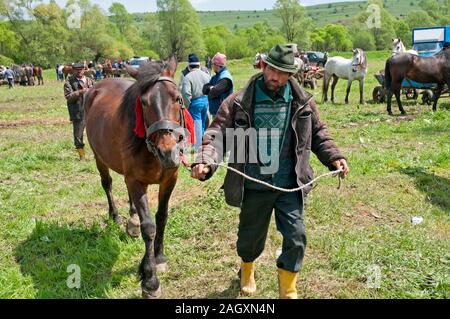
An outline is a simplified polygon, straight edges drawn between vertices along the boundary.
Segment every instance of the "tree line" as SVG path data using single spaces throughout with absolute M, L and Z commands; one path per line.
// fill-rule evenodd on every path
M 195 52 L 201 56 L 212 56 L 219 51 L 227 54 L 230 59 L 235 59 L 253 56 L 257 52 L 266 52 L 277 43 L 297 43 L 301 49 L 309 49 L 325 51 L 347 51 L 356 47 L 368 50 L 384 50 L 389 48 L 393 38 L 400 37 L 407 47 L 411 46 L 411 30 L 416 27 L 421 27 L 450 24 L 450 0 L 422 0 L 415 4 L 411 3 L 411 10 L 402 18 L 393 17 L 384 7 L 388 0 L 370 0 L 365 8 L 346 25 L 340 24 L 330 24 L 323 26 L 316 26 L 299 0 L 277 0 L 274 6 L 274 13 L 283 22 L 280 28 L 274 27 L 266 21 L 261 21 L 248 28 L 236 28 L 229 30 L 218 21 L 216 26 L 201 27 L 198 15 L 188 0 L 157 0 L 157 13 L 130 14 L 123 4 L 115 3 L 106 11 L 87 0 L 69 0 L 65 7 L 61 7 L 53 0 L 45 3 L 41 0 L 0 0 L 0 64 L 23 63 L 31 62 L 47 67 L 57 64 L 83 60 L 101 61 L 106 58 L 115 59 L 128 59 L 135 55 L 148 56 L 154 58 L 165 57 L 173 53 L 183 61 L 190 52 Z M 380 27 L 369 27 L 367 22 L 371 14 L 366 8 L 375 3 L 379 7 Z

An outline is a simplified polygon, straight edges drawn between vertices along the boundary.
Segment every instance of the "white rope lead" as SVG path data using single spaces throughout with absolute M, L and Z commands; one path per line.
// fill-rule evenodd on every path
M 344 171 L 342 167 L 338 170 L 327 173 L 319 176 L 310 182 L 300 187 L 293 189 L 288 189 L 277 187 L 275 186 L 260 180 L 256 179 L 245 174 L 236 169 L 232 168 L 225 164 L 218 164 L 218 166 L 225 168 L 241 176 L 250 181 L 260 184 L 276 191 L 278 191 L 286 193 L 293 193 L 298 192 L 310 186 L 320 179 L 327 177 L 334 177 L 338 175 Z M 341 185 L 341 177 L 339 180 L 339 189 Z

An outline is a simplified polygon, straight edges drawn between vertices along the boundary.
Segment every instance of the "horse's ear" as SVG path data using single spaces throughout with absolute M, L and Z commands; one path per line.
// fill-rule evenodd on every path
M 128 65 L 125 65 L 126 70 L 130 76 L 134 78 L 134 79 L 138 79 L 137 78 L 139 74 L 139 71 L 136 69 Z
M 164 71 L 165 74 L 163 75 L 168 76 L 174 78 L 177 69 L 178 63 L 175 55 L 172 55 L 169 59 L 165 61 L 167 66 L 165 70 Z

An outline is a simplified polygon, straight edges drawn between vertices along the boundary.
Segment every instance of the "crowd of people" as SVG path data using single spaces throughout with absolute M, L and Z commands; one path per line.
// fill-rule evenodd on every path
M 195 53 L 189 55 L 188 60 L 188 65 L 182 72 L 180 80 L 180 90 L 183 97 L 184 104 L 188 109 L 194 121 L 195 127 L 196 143 L 195 148 L 197 149 L 201 144 L 207 125 L 210 120 L 209 116 L 214 119 L 220 106 L 225 99 L 233 93 L 234 87 L 233 77 L 227 67 L 227 56 L 221 53 L 217 53 L 212 59 L 206 59 L 206 66 L 201 66 L 199 58 Z M 211 77 L 209 66 L 216 73 Z

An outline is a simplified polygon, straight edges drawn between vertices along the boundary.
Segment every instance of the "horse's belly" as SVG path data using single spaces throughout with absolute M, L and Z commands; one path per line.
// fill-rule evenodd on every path
M 123 138 L 126 134 L 124 127 L 124 123 L 120 123 L 119 107 L 117 102 L 109 105 L 106 103 L 102 103 L 94 104 L 90 109 L 87 115 L 86 122 L 86 130 L 90 145 L 98 160 L 106 165 L 113 170 L 120 174 L 123 174 L 123 167 L 121 154 L 122 152 Z M 122 97 L 118 97 L 120 102 L 121 98 Z

